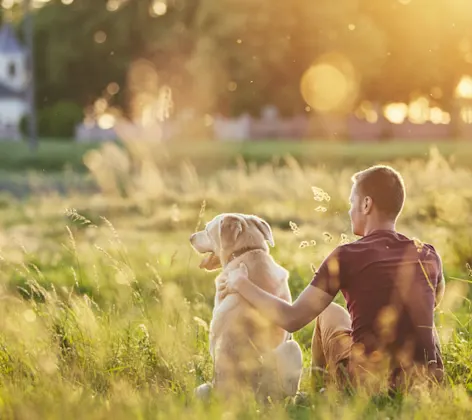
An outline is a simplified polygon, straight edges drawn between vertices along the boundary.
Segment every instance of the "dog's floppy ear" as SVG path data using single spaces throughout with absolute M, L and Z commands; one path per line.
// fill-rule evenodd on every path
M 251 216 L 250 220 L 252 221 L 263 235 L 265 240 L 267 240 L 272 247 L 276 246 L 275 245 L 275 242 L 273 236 L 272 230 L 269 224 L 264 220 L 256 216 Z
M 226 215 L 220 222 L 220 237 L 222 242 L 224 241 L 228 243 L 233 243 L 243 231 L 242 220 L 238 216 L 234 215 Z
M 199 267 L 208 271 L 212 271 L 221 268 L 221 263 L 220 259 L 216 254 L 212 252 L 203 259 L 200 264 Z

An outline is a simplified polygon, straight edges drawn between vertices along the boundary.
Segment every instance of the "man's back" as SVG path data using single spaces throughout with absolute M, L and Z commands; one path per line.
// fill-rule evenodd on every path
M 441 367 L 443 365 L 435 346 L 433 316 L 436 288 L 441 275 L 441 261 L 433 247 L 428 244 L 420 244 L 396 232 L 385 230 L 377 230 L 355 242 L 341 246 L 325 261 L 314 279 L 312 284 L 332 294 L 339 290 L 343 293 L 352 322 L 352 334 L 353 347 L 360 348 L 366 356 L 378 352 L 394 357 L 393 364 L 399 366 L 412 362 L 425 363 L 435 359 Z M 337 260 L 338 264 L 333 263 L 333 259 Z
M 436 289 L 441 273 L 440 258 L 430 244 L 418 244 L 402 235 L 391 231 L 375 231 L 370 235 L 343 247 L 340 282 L 341 290 L 345 297 L 352 320 L 352 335 L 354 344 L 359 343 L 363 345 L 367 354 L 375 350 L 387 350 L 399 357 L 411 357 L 416 362 L 426 362 L 437 359 L 433 331 L 433 316 Z

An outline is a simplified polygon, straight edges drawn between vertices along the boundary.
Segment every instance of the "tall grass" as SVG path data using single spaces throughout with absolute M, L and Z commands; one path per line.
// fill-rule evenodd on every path
M 306 396 L 261 407 L 250 398 L 237 404 L 217 400 L 206 406 L 193 399 L 193 387 L 211 379 L 212 367 L 208 346 L 208 326 L 211 318 L 214 274 L 198 270 L 199 257 L 189 248 L 188 235 L 219 212 L 233 211 L 258 214 L 273 226 L 275 237 L 274 257 L 291 272 L 290 287 L 295 298 L 303 289 L 322 260 L 340 241 L 352 240 L 347 215 L 350 176 L 359 166 L 334 169 L 321 166 L 302 166 L 289 156 L 278 164 L 249 165 L 241 159 L 235 168 L 219 170 L 204 176 L 188 161 L 182 161 L 177 172 L 164 169 L 145 143 L 140 148 L 107 146 L 89 153 L 84 160 L 97 186 L 97 193 L 39 194 L 22 201 L 6 198 L 0 204 L 0 324 L 0 414 L 2 418 L 38 419 L 49 418 L 207 418 L 336 419 L 366 418 L 401 419 L 467 418 L 472 408 L 472 330 L 470 324 L 470 267 L 472 256 L 472 170 L 456 167 L 433 148 L 427 161 L 395 162 L 406 179 L 408 199 L 399 227 L 404 233 L 434 244 L 442 256 L 447 280 L 446 298 L 436 316 L 446 362 L 447 385 L 442 389 L 395 398 L 340 395 L 322 384 L 312 390 L 308 373 L 304 374 L 302 388 Z M 295 334 L 305 353 L 305 366 L 308 362 L 313 323 Z

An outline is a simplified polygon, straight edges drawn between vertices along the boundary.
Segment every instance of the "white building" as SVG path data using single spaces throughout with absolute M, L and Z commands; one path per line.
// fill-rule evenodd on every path
M 26 50 L 20 43 L 16 36 L 12 24 L 6 23 L 0 29 L 0 139 L 8 139 L 15 140 L 20 138 L 19 124 L 23 116 L 28 112 L 27 89 L 28 80 L 27 75 L 27 59 Z

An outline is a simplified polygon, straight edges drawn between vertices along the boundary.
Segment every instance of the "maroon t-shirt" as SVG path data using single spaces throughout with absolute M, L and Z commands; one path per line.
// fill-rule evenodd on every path
M 406 351 L 415 362 L 424 363 L 435 359 L 440 367 L 442 363 L 433 332 L 433 316 L 436 288 L 442 277 L 442 268 L 441 259 L 432 245 L 416 242 L 397 232 L 382 230 L 378 230 L 352 243 L 337 247 L 323 262 L 310 284 L 334 296 L 340 290 L 345 298 L 352 322 L 352 334 L 353 344 L 363 344 L 366 355 L 376 350 L 386 351 L 395 358 Z

